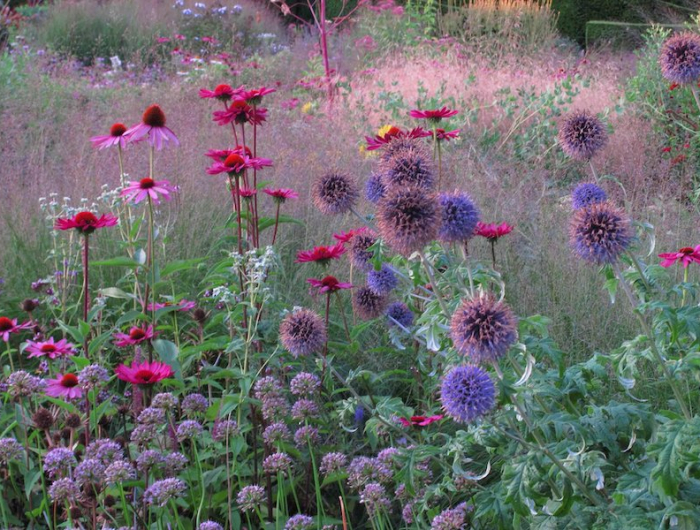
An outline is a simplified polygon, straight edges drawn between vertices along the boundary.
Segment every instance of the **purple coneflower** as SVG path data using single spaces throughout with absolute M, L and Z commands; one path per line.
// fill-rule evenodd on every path
M 53 337 L 51 337 L 45 341 L 37 342 L 30 340 L 27 341 L 27 346 L 25 351 L 29 353 L 28 358 L 47 356 L 52 359 L 74 355 L 76 353 L 74 345 L 65 339 L 60 339 L 59 341 L 55 341 Z
M 180 144 L 173 131 L 166 126 L 166 118 L 165 114 L 159 105 L 155 104 L 148 107 L 143 114 L 141 123 L 133 126 L 127 130 L 124 134 L 129 142 L 137 142 L 145 138 L 149 144 L 160 151 L 166 144 L 171 143 L 176 146 Z
M 114 123 L 111 127 L 108 135 L 97 136 L 90 138 L 90 142 L 94 145 L 92 146 L 101 150 L 109 147 L 118 146 L 124 149 L 127 143 L 127 138 L 125 135 L 127 129 L 125 125 L 121 123 Z
M 148 198 L 155 204 L 160 204 L 160 197 L 167 201 L 171 199 L 170 194 L 178 191 L 178 187 L 174 186 L 167 180 L 156 181 L 149 177 L 145 177 L 139 181 L 130 181 L 126 187 L 119 194 L 127 200 L 136 204 Z
M 83 394 L 82 390 L 79 386 L 79 379 L 76 375 L 69 373 L 61 375 L 59 373 L 57 378 L 48 380 L 45 392 L 47 395 L 55 398 L 76 399 L 81 398 Z

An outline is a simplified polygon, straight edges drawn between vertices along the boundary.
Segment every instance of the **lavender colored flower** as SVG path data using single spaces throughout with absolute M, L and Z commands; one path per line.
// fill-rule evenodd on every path
M 466 522 L 467 508 L 466 503 L 463 503 L 454 508 L 445 510 L 433 519 L 430 530 L 462 530 L 465 526 Z
M 605 126 L 597 117 L 586 111 L 578 111 L 572 113 L 565 118 L 560 126 L 558 138 L 561 146 L 565 153 L 573 159 L 586 161 L 593 157 L 596 153 L 606 145 L 608 138 Z
M 314 525 L 314 520 L 310 517 L 302 514 L 298 514 L 289 518 L 284 528 L 286 530 L 311 530 Z
M 414 314 L 404 302 L 393 302 L 387 307 L 386 314 L 389 326 L 395 326 L 399 325 L 407 329 L 412 326 L 414 319 Z
M 28 397 L 34 394 L 43 386 L 43 382 L 41 378 L 29 374 L 22 370 L 18 370 L 18 371 L 11 373 L 7 380 L 7 390 L 11 396 L 15 398 Z
M 474 363 L 494 362 L 505 354 L 517 338 L 516 325 L 516 319 L 508 305 L 487 294 L 482 294 L 474 298 L 464 300 L 451 317 L 451 337 L 455 348 L 459 353 L 469 356 Z
M 662 47 L 660 55 L 660 62 L 662 75 L 671 82 L 682 84 L 689 84 L 696 83 L 700 78 L 700 35 L 692 32 L 684 32 L 672 36 L 665 41 Z
M 290 390 L 292 394 L 299 396 L 311 396 L 317 393 L 320 387 L 321 383 L 320 379 L 316 375 L 305 372 L 300 372 L 290 381 Z
M 349 245 L 350 249 L 349 258 L 352 265 L 359 270 L 365 272 L 369 272 L 373 267 L 371 261 L 374 256 L 374 251 L 369 249 L 376 243 L 377 239 L 371 232 L 363 231 L 355 234 L 350 240 Z
M 327 337 L 326 327 L 324 322 L 319 315 L 312 311 L 307 309 L 298 309 L 286 315 L 280 326 L 280 338 L 283 345 L 294 357 L 304 356 L 321 351 L 326 343 Z
M 77 484 L 71 478 L 62 478 L 57 480 L 49 487 L 48 492 L 49 496 L 53 502 L 74 504 L 78 499 L 80 495 L 80 490 Z
M 435 182 L 435 167 L 429 152 L 423 143 L 401 149 L 397 149 L 387 158 L 381 161 L 379 166 L 383 182 L 387 189 L 413 187 L 424 191 L 433 189 Z
M 272 446 L 276 445 L 284 441 L 291 439 L 292 435 L 290 430 L 286 424 L 282 422 L 276 422 L 266 427 L 263 433 L 263 439 L 266 444 Z
M 127 481 L 134 480 L 136 476 L 136 472 L 131 463 L 123 460 L 117 460 L 109 465 L 104 472 L 105 483 L 108 485 L 116 485 Z
M 393 250 L 405 256 L 420 250 L 437 236 L 441 220 L 437 202 L 433 195 L 420 188 L 398 187 L 389 192 L 385 198 L 380 202 L 377 211 L 377 222 L 381 236 Z
M 382 180 L 382 174 L 372 174 L 367 181 L 365 185 L 365 196 L 367 200 L 375 204 L 376 204 L 383 198 L 386 193 L 386 188 Z
M 332 172 L 318 178 L 312 186 L 311 195 L 315 206 L 323 213 L 329 215 L 346 213 L 354 206 L 359 196 L 359 191 L 356 182 L 350 176 L 340 173 Z
M 337 452 L 331 452 L 323 456 L 321 461 L 320 470 L 324 475 L 327 475 L 340 472 L 344 470 L 347 463 L 347 457 L 345 454 Z
M 241 489 L 237 496 L 237 503 L 242 513 L 253 512 L 263 504 L 265 497 L 265 489 L 258 485 L 248 485 Z
M 48 451 L 44 457 L 44 471 L 52 478 L 69 472 L 71 468 L 77 465 L 77 460 L 72 450 L 60 447 Z
M 269 376 L 265 376 L 258 380 L 254 385 L 255 394 L 261 400 L 270 395 L 279 396 L 283 394 L 283 388 L 280 382 L 275 377 Z
M 615 263 L 621 255 L 631 244 L 633 235 L 630 220 L 624 212 L 608 202 L 594 204 L 575 211 L 570 224 L 570 239 L 572 247 L 581 259 L 598 265 Z
M 160 506 L 164 506 L 171 500 L 184 495 L 186 488 L 185 482 L 176 478 L 166 478 L 155 482 L 144 492 L 144 499 L 147 504 Z
M 352 297 L 352 305 L 354 313 L 360 318 L 364 320 L 370 320 L 379 317 L 385 310 L 388 304 L 388 300 L 386 296 L 378 294 L 369 287 L 362 287 L 354 290 Z
M 414 502 L 409 502 L 403 506 L 402 511 L 402 518 L 405 523 L 411 525 L 414 520 L 414 516 L 413 512 L 414 508 Z
M 171 393 L 158 393 L 152 398 L 151 406 L 157 408 L 162 409 L 167 412 L 173 411 L 179 405 L 178 398 Z
M 214 424 L 212 430 L 212 437 L 214 441 L 221 442 L 225 442 L 227 438 L 236 436 L 240 433 L 238 425 L 235 420 L 217 420 Z
M 154 426 L 163 425 L 165 422 L 165 413 L 164 409 L 153 407 L 149 407 L 142 410 L 137 419 L 138 423 L 144 425 L 150 425 Z
M 480 218 L 480 213 L 472 200 L 468 194 L 459 192 L 451 194 L 444 193 L 440 194 L 438 199 L 441 222 L 438 237 L 441 241 L 449 243 L 454 242 L 462 242 L 471 238 L 474 234 L 475 229 Z
M 299 422 L 303 422 L 310 419 L 317 417 L 319 413 L 318 405 L 314 401 L 304 398 L 302 398 L 295 402 L 292 408 L 291 414 L 293 419 Z
M 264 459 L 262 467 L 265 472 L 272 475 L 276 475 L 280 472 L 284 477 L 292 464 L 292 459 L 285 453 L 280 452 L 270 455 Z
M 189 462 L 186 456 L 179 452 L 171 452 L 165 456 L 164 461 L 164 472 L 166 476 L 170 477 L 178 475 L 182 471 L 186 468 Z
M 593 204 L 601 203 L 607 200 L 607 195 L 605 191 L 597 185 L 593 183 L 579 183 L 574 189 L 572 193 L 572 205 L 575 210 L 587 207 Z
M 80 484 L 99 484 L 104 480 L 106 467 L 100 460 L 93 458 L 88 458 L 79 463 L 75 469 L 74 476 L 75 480 Z
M 218 523 L 211 521 L 207 521 L 203 522 L 199 525 L 198 530 L 224 530 L 222 526 Z
M 271 396 L 262 400 L 261 412 L 263 417 L 266 421 L 276 422 L 281 417 L 286 416 L 289 412 L 289 405 L 286 399 L 280 396 Z
M 374 482 L 365 485 L 360 494 L 360 503 L 364 504 L 370 517 L 374 517 L 377 513 L 390 509 L 391 503 L 385 489 L 381 484 Z
M 0 440 L 0 465 L 7 466 L 12 461 L 21 459 L 24 454 L 24 448 L 13 438 L 4 438 Z
M 396 288 L 398 284 L 398 279 L 392 268 L 385 264 L 382 264 L 380 270 L 373 269 L 368 272 L 367 277 L 367 286 L 376 294 L 381 296 L 389 294 L 392 290 Z
M 107 465 L 116 460 L 120 460 L 124 458 L 123 450 L 120 444 L 110 439 L 104 438 L 93 440 L 87 447 L 85 453 L 85 458 L 92 458 L 100 460 L 103 464 Z
M 155 468 L 163 465 L 165 459 L 161 453 L 155 450 L 148 449 L 142 452 L 136 460 L 136 466 L 139 472 L 146 473 L 144 472 L 149 472 Z
M 352 490 L 359 490 L 366 484 L 373 482 L 377 482 L 381 484 L 386 484 L 392 480 L 393 474 L 390 468 L 376 458 L 360 456 L 353 459 L 348 466 L 348 484 Z
M 395 457 L 400 454 L 399 450 L 393 447 L 389 447 L 380 451 L 377 456 L 377 459 L 384 464 L 391 465 L 395 463 Z
M 455 421 L 459 423 L 467 424 L 484 415 L 492 409 L 495 403 L 495 387 L 489 375 L 480 367 L 472 365 L 456 367 L 446 374 L 441 385 L 441 400 L 445 413 Z
M 186 440 L 191 440 L 195 439 L 200 436 L 203 430 L 202 425 L 198 422 L 194 420 L 185 420 L 177 427 L 176 431 L 176 435 L 179 442 L 182 442 Z
M 155 427 L 151 425 L 139 425 L 132 430 L 130 437 L 130 441 L 135 444 L 139 447 L 144 447 L 148 445 L 155 439 L 157 435 L 157 431 Z
M 78 374 L 79 386 L 84 390 L 89 391 L 94 389 L 110 379 L 107 370 L 96 364 L 92 364 L 82 369 Z
M 306 425 L 298 429 L 294 435 L 294 440 L 297 447 L 305 447 L 311 444 L 312 446 L 318 443 L 319 439 L 319 433 L 318 429 L 310 425 Z
M 196 417 L 201 414 L 205 413 L 209 405 L 207 398 L 197 393 L 193 393 L 184 398 L 181 406 L 183 414 L 189 417 Z

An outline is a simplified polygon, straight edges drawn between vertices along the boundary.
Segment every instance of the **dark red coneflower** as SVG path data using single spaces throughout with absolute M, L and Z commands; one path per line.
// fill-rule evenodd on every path
M 392 249 L 401 254 L 408 256 L 413 252 L 421 250 L 425 245 L 436 238 L 440 225 L 440 215 L 437 203 L 434 196 L 423 189 L 413 188 L 399 188 L 389 193 L 385 198 L 380 201 L 377 213 L 377 221 L 380 233 L 382 237 Z
M 54 227 L 59 230 L 64 230 L 75 229 L 80 233 L 84 235 L 89 235 L 99 228 L 115 226 L 119 222 L 117 218 L 109 214 L 105 214 L 99 217 L 88 211 L 78 212 L 73 218 L 60 218 L 56 220 Z
M 166 126 L 166 118 L 165 114 L 159 105 L 155 104 L 148 107 L 144 112 L 142 118 L 142 122 L 133 126 L 124 133 L 129 142 L 135 142 L 146 139 L 149 144 L 156 149 L 160 150 L 169 143 L 178 146 L 179 142 L 174 132 Z
M 312 187 L 311 193 L 314 204 L 321 212 L 328 215 L 341 214 L 348 212 L 355 204 L 359 196 L 359 192 L 357 184 L 350 176 L 337 172 L 331 172 L 318 178 Z
M 317 262 L 324 266 L 334 259 L 338 259 L 345 253 L 345 249 L 342 243 L 337 243 L 336 245 L 328 246 L 317 246 L 310 250 L 298 252 L 295 262 L 298 263 Z

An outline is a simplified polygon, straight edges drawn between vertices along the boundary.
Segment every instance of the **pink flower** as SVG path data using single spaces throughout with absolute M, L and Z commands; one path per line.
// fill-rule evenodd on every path
M 115 368 L 115 373 L 119 379 L 136 385 L 152 385 L 162 380 L 173 376 L 174 372 L 170 366 L 164 363 L 158 361 L 150 362 L 147 361 L 142 363 L 132 362 L 131 368 L 123 364 Z
M 403 131 L 396 127 L 391 127 L 388 132 L 381 136 L 378 135 L 373 138 L 371 137 L 365 137 L 367 144 L 367 150 L 370 151 L 380 149 L 394 139 L 399 138 L 420 138 L 431 137 L 432 133 L 419 127 L 412 129 L 409 131 Z
M 187 39 L 186 38 L 184 35 L 178 34 L 174 34 L 173 37 L 174 39 L 183 41 Z
M 238 192 L 239 196 L 245 199 L 250 199 L 257 194 L 257 190 L 253 189 L 244 188 L 240 188 Z
M 246 154 L 240 154 L 237 152 L 232 152 L 222 161 L 215 161 L 207 170 L 207 174 L 214 175 L 222 173 L 237 174 L 241 173 L 246 169 L 263 169 L 261 168 L 272 166 L 272 161 L 268 159 L 257 157 L 251 157 Z
M 249 90 L 241 92 L 240 97 L 244 100 L 250 105 L 257 106 L 262 102 L 262 98 L 266 95 L 277 91 L 271 88 L 261 87 L 262 88 Z
M 77 376 L 73 374 L 68 373 L 63 375 L 59 374 L 57 378 L 47 380 L 47 384 L 45 392 L 48 396 L 56 398 L 75 399 L 82 397 L 83 393 L 82 389 L 79 386 L 79 380 Z
M 362 227 L 355 229 L 353 229 L 347 232 L 341 232 L 338 234 L 334 234 L 333 237 L 338 241 L 343 244 L 348 242 L 356 235 L 363 232 L 367 231 L 367 227 Z
M 429 110 L 422 111 L 422 110 L 410 110 L 410 116 L 414 118 L 421 119 L 425 119 L 432 123 L 436 123 L 440 122 L 444 118 L 448 118 L 457 115 L 458 111 L 449 109 L 446 107 L 442 107 L 441 109 Z
M 38 342 L 28 340 L 26 350 L 29 353 L 28 358 L 47 356 L 51 359 L 74 355 L 76 353 L 74 344 L 68 343 L 66 339 L 61 339 L 57 342 L 55 342 L 53 336 L 46 341 Z
M 149 325 L 145 328 L 135 326 L 130 329 L 128 334 L 119 332 L 114 334 L 113 337 L 118 340 L 114 344 L 118 347 L 124 347 L 136 345 L 151 339 L 155 336 L 154 330 L 152 325 Z
M 342 289 L 349 289 L 353 287 L 350 283 L 341 282 L 333 276 L 327 276 L 320 280 L 311 278 L 307 279 L 307 283 L 311 284 L 314 287 L 319 288 L 318 293 L 332 293 Z
M 121 123 L 116 123 L 111 126 L 109 135 L 97 136 L 91 138 L 90 140 L 95 148 L 97 148 L 101 150 L 109 147 L 120 146 L 123 150 L 126 146 L 128 140 L 125 136 L 127 129 L 125 125 Z
M 664 260 L 659 264 L 664 267 L 669 267 L 679 260 L 684 268 L 687 268 L 690 263 L 700 263 L 700 244 L 694 248 L 692 247 L 682 247 L 678 252 L 658 254 Z
M 120 195 L 130 201 L 136 204 L 142 201 L 148 197 L 156 204 L 160 204 L 160 195 L 165 201 L 170 201 L 170 194 L 178 191 L 178 187 L 172 186 L 168 180 L 155 181 L 151 178 L 147 177 L 137 181 L 130 181 L 128 185 L 122 191 Z
M 371 35 L 367 35 L 359 39 L 355 40 L 355 47 L 367 51 L 372 51 L 376 49 L 377 45 Z
M 142 122 L 133 126 L 124 133 L 127 137 L 129 142 L 135 142 L 146 138 L 149 144 L 159 150 L 163 148 L 165 144 L 172 142 L 175 146 L 179 145 L 179 141 L 173 131 L 166 126 L 166 117 L 159 105 L 155 104 L 148 107 L 144 112 L 142 118 Z
M 460 129 L 450 131 L 446 131 L 443 129 L 439 128 L 435 130 L 436 136 L 438 141 L 447 141 L 458 138 L 460 131 Z
M 156 40 L 157 43 L 166 43 L 170 42 L 170 38 L 166 37 L 157 37 Z
M 19 332 L 19 331 L 30 328 L 33 324 L 31 322 L 27 322 L 22 324 L 18 324 L 16 319 L 11 319 L 7 317 L 0 317 L 0 336 L 5 343 L 9 341 L 10 334 Z
M 512 232 L 513 227 L 505 222 L 499 225 L 493 224 L 485 224 L 481 222 L 478 222 L 475 230 L 475 234 L 486 238 L 490 241 L 495 241 L 499 238 Z
M 72 219 L 60 218 L 56 220 L 54 227 L 59 230 L 64 230 L 75 229 L 82 234 L 86 235 L 90 234 L 99 228 L 115 226 L 119 222 L 117 218 L 109 214 L 105 214 L 98 218 L 96 215 L 88 211 L 78 212 Z
M 291 189 L 282 188 L 274 189 L 266 188 L 262 190 L 262 191 L 273 198 L 277 202 L 283 203 L 289 199 L 296 199 L 299 197 L 298 193 Z
M 302 251 L 298 252 L 295 262 L 298 263 L 317 262 L 323 265 L 327 265 L 332 259 L 338 259 L 345 253 L 345 249 L 342 243 L 331 246 L 317 246 L 310 250 Z
M 267 109 L 263 108 L 255 108 L 250 105 L 243 99 L 235 99 L 226 110 L 213 112 L 213 120 L 220 125 L 227 125 L 233 122 L 240 124 L 249 123 L 259 125 L 266 120 L 267 114 Z
M 208 36 L 206 37 L 202 37 L 201 40 L 203 42 L 209 43 L 213 45 L 214 45 L 218 44 L 218 40 L 214 37 L 210 37 Z
M 200 89 L 199 94 L 200 98 L 214 98 L 225 102 L 229 101 L 240 93 L 241 89 L 234 89 L 226 84 L 218 84 L 213 91 L 205 89 Z
M 296 108 L 299 104 L 300 102 L 299 98 L 294 97 L 288 100 L 282 101 L 280 104 L 282 108 L 288 110 L 292 110 Z
M 193 309 L 197 306 L 195 302 L 183 299 L 177 302 L 173 302 L 169 301 L 160 303 L 149 303 L 147 307 L 148 311 L 158 310 L 170 307 L 174 307 L 179 311 L 185 312 Z
M 444 415 L 437 415 L 428 417 L 422 416 L 412 416 L 410 420 L 401 417 L 397 420 L 405 427 L 417 426 L 422 427 L 426 426 L 443 419 Z

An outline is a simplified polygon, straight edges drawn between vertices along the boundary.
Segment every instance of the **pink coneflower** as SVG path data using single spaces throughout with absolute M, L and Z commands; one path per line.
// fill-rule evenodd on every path
M 266 188 L 262 190 L 262 191 L 273 198 L 277 202 L 283 203 L 289 199 L 297 199 L 299 196 L 297 192 L 291 189 L 282 188 L 274 189 Z
M 341 232 L 333 235 L 336 240 L 343 244 L 347 243 L 356 235 L 367 231 L 367 227 L 362 227 L 345 232 Z
M 155 104 L 148 107 L 144 112 L 142 118 L 142 122 L 133 126 L 124 133 L 129 142 L 135 142 L 146 138 L 149 144 L 159 150 L 163 148 L 165 144 L 172 142 L 175 146 L 179 145 L 179 141 L 173 131 L 166 126 L 166 118 L 165 114 L 159 105 Z
M 170 201 L 170 194 L 178 191 L 178 187 L 174 186 L 167 180 L 156 181 L 149 177 L 145 177 L 139 181 L 130 181 L 126 187 L 122 191 L 120 195 L 130 201 L 136 204 L 144 200 L 148 197 L 156 204 L 160 204 L 160 195 L 165 201 Z
M 179 311 L 183 311 L 184 312 L 192 310 L 196 307 L 196 302 L 183 299 L 177 302 L 173 302 L 169 301 L 160 303 L 148 303 L 147 309 L 150 311 L 158 310 L 171 307 L 175 308 Z
M 489 224 L 478 222 L 474 234 L 484 237 L 490 241 L 494 241 L 503 236 L 511 233 L 514 227 L 505 222 L 497 226 L 495 223 Z
M 663 267 L 669 267 L 678 261 L 682 264 L 683 268 L 687 268 L 690 263 L 700 263 L 700 244 L 694 248 L 692 247 L 684 247 L 678 250 L 678 252 L 668 253 L 664 253 L 657 255 L 664 260 L 659 264 Z
M 121 123 L 115 123 L 111 126 L 109 135 L 96 136 L 91 138 L 90 139 L 94 147 L 101 150 L 110 147 L 119 146 L 123 149 L 126 147 L 127 141 L 125 134 L 127 130 L 126 126 Z
M 157 37 L 156 40 L 157 43 L 166 43 L 170 42 L 170 38 L 166 37 Z
M 261 87 L 262 88 L 243 91 L 238 95 L 243 99 L 250 105 L 259 105 L 262 101 L 263 96 L 277 91 L 271 88 Z
M 254 197 L 257 193 L 257 190 L 254 189 L 242 188 L 237 192 L 239 196 L 245 199 L 250 199 Z
M 65 339 L 61 339 L 57 342 L 55 342 L 53 336 L 46 341 L 37 342 L 28 339 L 26 350 L 29 354 L 27 358 L 47 356 L 51 359 L 74 355 L 76 353 L 74 344 L 70 343 Z
M 137 385 L 152 385 L 162 380 L 173 376 L 174 372 L 170 366 L 164 363 L 157 361 L 152 362 L 145 362 L 141 363 L 133 362 L 130 368 L 123 364 L 115 368 L 115 373 L 119 379 Z
M 235 99 L 226 110 L 213 112 L 213 117 L 214 121 L 223 126 L 234 122 L 239 124 L 248 123 L 259 125 L 267 119 L 267 109 L 254 107 L 250 105 L 243 99 Z
M 88 211 L 78 212 L 72 219 L 60 218 L 56 220 L 54 227 L 59 230 L 64 230 L 75 229 L 82 234 L 86 235 L 90 234 L 99 228 L 115 226 L 119 222 L 117 218 L 109 214 L 104 214 L 98 218 L 96 215 Z
M 446 107 L 442 107 L 441 109 L 429 110 L 422 111 L 422 110 L 410 110 L 410 116 L 417 119 L 425 119 L 429 122 L 435 124 L 440 122 L 443 118 L 447 118 L 452 117 L 458 114 L 458 111 L 450 109 Z
M 264 167 L 272 166 L 272 161 L 268 159 L 259 157 L 251 157 L 247 155 L 234 152 L 228 155 L 224 161 L 216 161 L 206 170 L 208 174 L 213 175 L 224 173 L 235 174 L 240 174 L 246 169 L 261 169 Z
M 408 138 L 420 138 L 431 137 L 432 133 L 423 129 L 420 127 L 414 128 L 409 131 L 403 131 L 396 127 L 391 127 L 387 132 L 382 135 L 377 135 L 374 137 L 365 137 L 367 144 L 367 151 L 371 151 L 379 149 L 383 147 L 395 139 Z
M 47 380 L 47 385 L 45 391 L 46 395 L 56 398 L 75 399 L 82 397 L 83 393 L 82 389 L 79 386 L 79 380 L 77 376 L 73 374 L 68 373 L 63 375 L 59 374 L 57 378 Z
M 226 84 L 218 84 L 213 91 L 205 89 L 200 89 L 199 94 L 200 98 L 214 98 L 220 101 L 227 102 L 231 100 L 234 97 L 240 94 L 241 89 L 234 89 L 230 86 Z
M 327 293 L 332 293 L 338 291 L 342 289 L 349 289 L 353 287 L 350 283 L 341 282 L 333 276 L 327 276 L 320 280 L 311 278 L 307 279 L 307 283 L 311 284 L 314 287 L 318 288 L 318 294 Z
M 239 154 L 237 155 L 252 157 L 252 153 L 251 149 L 247 146 L 241 146 L 239 145 L 232 149 L 217 150 L 211 149 L 206 152 L 204 155 L 214 160 L 222 162 L 226 160 L 227 157 L 233 154 Z
M 438 127 L 435 131 L 435 135 L 438 141 L 449 141 L 455 139 L 459 137 L 460 129 L 450 131 L 446 131 Z
M 444 415 L 435 415 L 430 417 L 420 416 L 412 416 L 410 420 L 399 416 L 398 421 L 405 427 L 409 427 L 413 426 L 422 427 L 426 426 L 443 419 Z
M 294 262 L 299 263 L 316 262 L 326 266 L 332 259 L 338 259 L 345 253 L 345 249 L 342 243 L 330 246 L 317 246 L 310 250 L 302 251 L 298 252 L 296 261 Z
M 119 332 L 112 335 L 116 339 L 115 346 L 122 347 L 137 345 L 145 341 L 152 339 L 155 335 L 154 330 L 152 325 L 149 325 L 145 328 L 135 326 L 130 329 L 128 334 Z
M 10 334 L 19 332 L 19 331 L 30 328 L 33 324 L 31 322 L 27 322 L 22 324 L 18 324 L 16 319 L 11 319 L 7 317 L 0 317 L 0 336 L 5 343 L 9 341 Z

